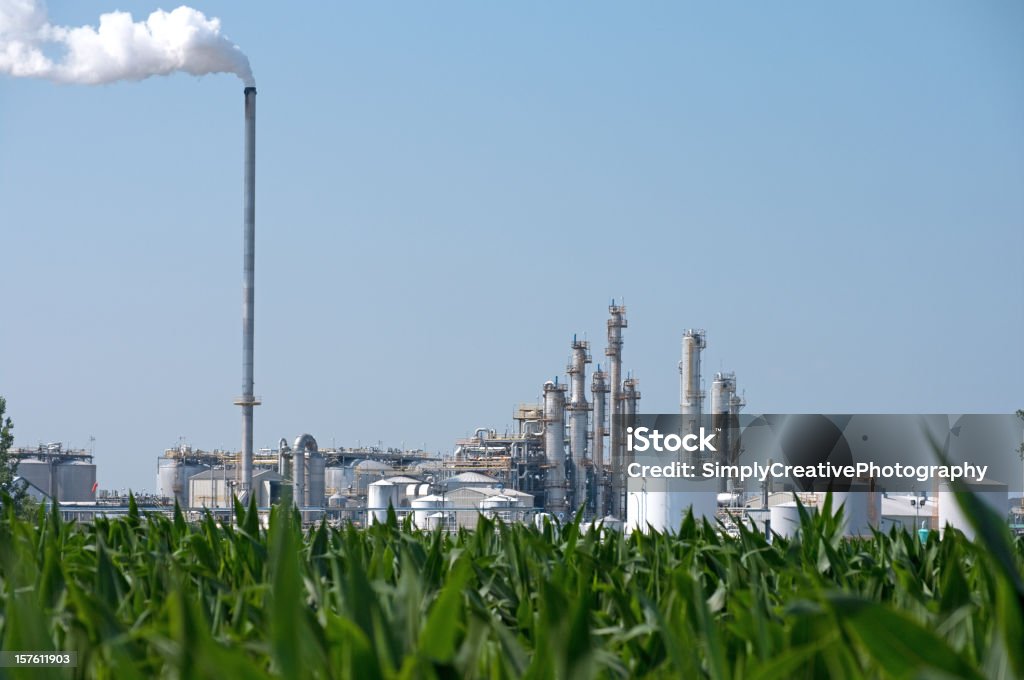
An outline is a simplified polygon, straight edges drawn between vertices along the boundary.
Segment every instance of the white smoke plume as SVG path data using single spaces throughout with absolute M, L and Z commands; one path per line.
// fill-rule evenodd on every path
M 215 73 L 235 73 L 248 85 L 255 85 L 248 59 L 239 47 L 222 34 L 219 19 L 207 17 L 200 11 L 184 6 L 169 12 L 157 9 L 144 21 L 134 21 L 130 13 L 118 11 L 101 14 L 98 26 L 65 27 L 50 24 L 45 3 L 40 0 L 0 0 L 0 73 L 18 77 L 43 78 L 62 83 L 101 84 L 124 80 L 139 80 L 180 71 L 195 75 Z

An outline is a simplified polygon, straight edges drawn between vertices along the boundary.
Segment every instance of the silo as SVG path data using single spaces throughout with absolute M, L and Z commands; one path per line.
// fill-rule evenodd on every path
M 157 494 L 165 498 L 177 500 L 180 507 L 185 508 L 190 507 L 189 484 L 189 479 L 195 475 L 210 469 L 207 465 L 175 458 L 162 458 L 158 460 Z
M 55 488 L 52 477 L 51 467 L 49 463 L 45 461 L 33 458 L 19 460 L 16 471 L 16 475 L 21 477 L 36 487 L 44 493 L 52 497 L 55 496 Z
M 937 509 L 939 528 L 943 533 L 947 526 L 960 530 L 968 539 L 972 540 L 976 537 L 976 532 L 957 500 L 958 493 L 953 491 L 949 481 L 941 481 L 939 485 Z M 1001 520 L 1005 520 L 1009 509 L 1008 485 L 1002 482 L 986 480 L 982 482 L 974 482 L 964 485 L 966 489 L 998 516 Z
M 81 461 L 62 462 L 54 466 L 54 475 L 56 482 L 56 498 L 62 502 L 91 502 L 95 500 L 94 486 L 96 482 L 96 468 L 94 464 Z
M 369 485 L 367 502 L 368 516 L 368 523 L 386 523 L 388 506 L 397 507 L 398 486 L 387 480 L 379 480 Z
M 353 478 L 352 467 L 334 466 L 325 467 L 325 493 L 332 495 L 346 493 L 353 484 Z
M 444 516 L 443 510 L 446 504 L 446 500 L 442 496 L 434 495 L 427 495 L 412 500 L 410 504 L 413 509 L 413 520 L 416 527 L 420 529 L 431 530 L 435 528 Z

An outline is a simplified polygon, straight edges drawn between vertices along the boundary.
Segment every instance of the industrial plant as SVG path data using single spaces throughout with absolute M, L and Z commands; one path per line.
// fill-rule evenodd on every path
M 640 411 L 640 380 L 624 368 L 624 332 L 628 327 L 626 305 L 613 299 L 609 305 L 603 358 L 587 376 L 594 361 L 590 342 L 573 335 L 565 371 L 542 383 L 540 403 L 516 403 L 512 414 L 513 426 L 502 433 L 489 426 L 477 427 L 472 436 L 456 441 L 449 455 L 432 455 L 426 451 L 364 446 L 321 448 L 312 434 L 281 438 L 275 448 L 254 449 L 254 410 L 262 401 L 254 392 L 256 124 L 256 88 L 248 82 L 244 90 L 242 350 L 242 389 L 234 403 L 242 408 L 241 451 L 203 450 L 182 444 L 164 451 L 156 466 L 156 494 L 142 499 L 148 509 L 169 512 L 176 507 L 196 518 L 203 513 L 231 513 L 237 501 L 254 504 L 265 513 L 274 504 L 287 503 L 297 505 L 304 521 L 350 522 L 361 526 L 386 520 L 391 513 L 421 529 L 473 527 L 481 514 L 516 522 L 567 521 L 573 519 L 628 531 L 674 530 L 688 513 L 715 521 L 728 530 L 740 521 L 781 534 L 798 524 L 797 500 L 810 507 L 820 506 L 825 494 L 735 486 L 730 480 L 717 479 L 680 490 L 664 479 L 649 479 L 639 486 L 628 484 L 626 435 Z M 719 436 L 715 452 L 680 451 L 677 464 L 692 466 L 711 459 L 722 465 L 736 465 L 743 451 L 738 420 L 746 402 L 733 371 L 713 374 L 708 405 L 701 360 L 708 341 L 703 328 L 683 331 L 678 369 L 680 432 L 695 435 L 707 426 Z M 124 511 L 127 499 L 97 490 L 93 454 L 48 444 L 12 452 L 19 461 L 18 473 L 27 491 L 42 501 L 58 503 L 65 515 L 81 519 Z M 954 513 L 942 511 L 942 493 L 920 496 L 849 492 L 841 497 L 847 504 L 847 530 L 854 535 L 891 523 L 939 528 L 941 521 L 958 521 Z M 991 503 L 1005 513 L 1008 508 L 1005 484 Z

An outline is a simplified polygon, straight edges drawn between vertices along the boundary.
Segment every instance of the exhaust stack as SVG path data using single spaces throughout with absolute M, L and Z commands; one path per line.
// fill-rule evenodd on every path
M 242 354 L 242 396 L 234 402 L 242 408 L 242 454 L 240 499 L 247 501 L 252 485 L 253 441 L 253 407 L 261 403 L 254 395 L 253 361 L 254 347 L 254 296 L 255 236 L 255 106 L 256 88 L 251 86 L 244 89 L 245 140 L 244 158 L 243 218 Z

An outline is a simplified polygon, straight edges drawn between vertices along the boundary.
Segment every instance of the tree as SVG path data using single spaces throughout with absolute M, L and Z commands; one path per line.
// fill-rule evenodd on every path
M 26 500 L 24 485 L 14 485 L 15 474 L 17 467 L 17 461 L 9 452 L 13 442 L 13 424 L 9 416 L 5 418 L 6 406 L 6 400 L 0 396 L 0 505 L 8 502 L 13 503 L 20 515 Z

